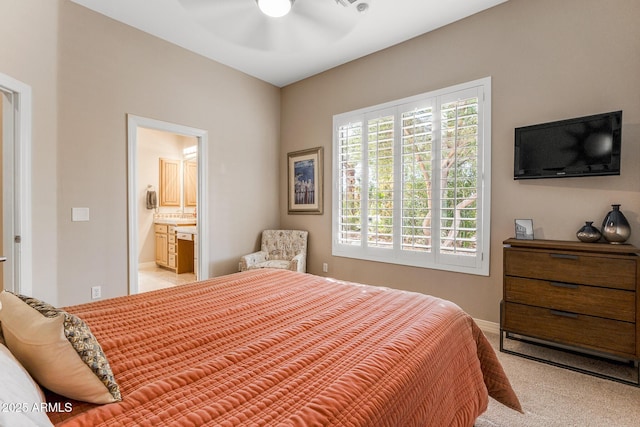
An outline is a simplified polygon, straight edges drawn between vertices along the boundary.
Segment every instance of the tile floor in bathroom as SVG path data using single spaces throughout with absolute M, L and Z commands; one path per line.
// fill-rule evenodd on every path
M 172 271 L 158 267 L 154 264 L 144 264 L 139 266 L 138 273 L 138 284 L 140 292 L 144 292 L 171 287 L 192 282 L 196 280 L 194 273 L 189 273 L 177 274 Z

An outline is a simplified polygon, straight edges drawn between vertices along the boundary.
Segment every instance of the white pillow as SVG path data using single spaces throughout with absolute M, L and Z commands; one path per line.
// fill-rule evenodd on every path
M 53 426 L 48 417 L 42 404 L 45 400 L 40 388 L 5 346 L 0 343 L 0 426 L 14 426 L 18 427 L 39 426 Z

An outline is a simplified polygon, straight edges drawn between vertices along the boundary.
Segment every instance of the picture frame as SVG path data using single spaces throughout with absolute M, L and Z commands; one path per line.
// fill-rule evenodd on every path
M 323 214 L 323 147 L 318 147 L 314 148 L 288 153 L 288 214 Z
M 523 240 L 533 240 L 534 238 L 533 219 L 515 219 L 515 233 L 516 239 Z

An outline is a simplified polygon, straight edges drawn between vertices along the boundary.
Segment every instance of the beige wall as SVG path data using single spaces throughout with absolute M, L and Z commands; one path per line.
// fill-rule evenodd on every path
M 54 303 L 57 299 L 57 267 L 58 243 L 56 202 L 58 193 L 56 152 L 57 146 L 57 78 L 58 2 L 39 0 L 0 0 L 0 8 L 2 19 L 0 30 L 0 72 L 29 85 L 32 89 L 32 153 L 32 196 L 33 216 L 32 220 L 33 294 L 38 297 Z
M 103 298 L 127 294 L 127 168 L 126 113 L 133 114 L 209 131 L 208 169 L 209 215 L 199 221 L 209 221 L 209 271 L 212 276 L 237 271 L 238 255 L 253 250 L 261 229 L 278 225 L 278 178 L 276 168 L 279 142 L 280 92 L 278 88 L 107 18 L 68 1 L 61 1 L 59 32 L 59 138 L 57 151 L 59 170 L 58 224 L 59 240 L 58 283 L 60 304 L 72 304 L 88 300 L 91 286 L 103 285 Z M 91 209 L 91 222 L 71 222 L 69 213 L 72 206 L 85 206 Z M 258 182 L 260 191 L 253 191 Z
M 586 219 L 600 222 L 613 202 L 620 202 L 634 230 L 631 242 L 640 246 L 640 102 L 638 79 L 640 68 L 640 28 L 635 21 L 640 12 L 638 0 L 615 0 L 604 5 L 597 0 L 515 0 L 423 36 L 279 90 L 270 85 L 104 17 L 65 0 L 0 0 L 3 22 L 0 28 L 0 71 L 30 85 L 33 90 L 33 177 L 34 295 L 61 306 L 89 300 L 89 287 L 102 284 L 104 297 L 127 294 L 127 172 L 126 113 L 177 123 L 209 131 L 209 171 L 210 273 L 215 276 L 236 270 L 238 256 L 256 248 L 261 229 L 277 226 L 303 228 L 310 230 L 309 271 L 320 275 L 322 262 L 328 262 L 331 276 L 425 292 L 454 300 L 477 318 L 498 322 L 498 305 L 501 295 L 501 241 L 513 234 L 513 218 L 534 218 L 537 237 L 570 239 Z M 481 277 L 331 257 L 331 119 L 335 114 L 487 76 L 493 77 L 493 180 L 491 277 Z M 623 175 L 612 177 L 516 182 L 512 180 L 513 127 L 623 108 Z M 325 149 L 325 215 L 286 215 L 286 152 L 324 145 Z M 73 206 L 90 207 L 92 221 L 72 224 L 69 213 Z
M 4 103 L 5 97 L 1 90 L 0 92 L 0 147 L 2 147 L 4 143 L 3 122 L 4 118 L 3 117 Z M 4 290 L 4 262 L 0 262 L 0 291 Z M 0 188 L 2 188 L 3 182 L 2 175 L 3 177 L 3 163 L 2 150 L 0 150 Z M 0 242 L 4 242 L 4 238 L 3 221 L 0 221 Z M 0 257 L 7 253 L 3 243 L 0 243 Z M 0 212 L 3 212 L 4 207 L 3 204 L 3 198 L 1 196 L 0 198 Z M 0 191 L 0 196 L 3 195 Z
M 215 275 L 236 271 L 238 255 L 254 250 L 260 229 L 277 226 L 279 205 L 277 165 L 280 113 L 280 92 L 278 88 L 104 17 L 66 0 L 0 0 L 3 23 L 0 27 L 0 71 L 30 85 L 33 90 L 33 226 L 34 245 L 33 294 L 54 304 L 67 305 L 89 300 L 91 286 L 103 285 L 103 298 L 127 294 L 127 168 L 126 113 L 209 130 L 208 178 L 209 196 L 209 273 Z M 91 220 L 87 222 L 71 222 L 71 207 L 89 207 Z M 260 183 L 260 191 L 253 191 L 256 183 Z
M 637 23 L 640 7 L 638 0 L 614 0 L 605 4 L 597 0 L 513 0 L 433 32 L 289 86 L 282 90 L 282 132 L 280 184 L 281 192 L 286 195 L 286 152 L 319 146 L 325 147 L 325 212 L 323 216 L 287 215 L 286 196 L 279 201 L 282 227 L 301 228 L 310 230 L 309 269 L 311 273 L 322 274 L 322 262 L 329 263 L 329 276 L 428 293 L 453 300 L 475 317 L 494 322 L 499 322 L 499 303 L 502 291 L 502 240 L 514 235 L 513 224 L 514 218 L 533 218 L 537 238 L 575 240 L 575 232 L 589 219 L 599 225 L 613 203 L 620 203 L 634 231 L 630 242 L 640 246 L 640 57 L 640 27 Z M 491 274 L 485 277 L 331 257 L 331 211 L 332 115 L 487 76 L 492 76 L 492 199 Z M 513 130 L 518 126 L 609 111 L 624 109 L 622 175 L 615 177 L 580 178 L 526 181 L 513 181 Z

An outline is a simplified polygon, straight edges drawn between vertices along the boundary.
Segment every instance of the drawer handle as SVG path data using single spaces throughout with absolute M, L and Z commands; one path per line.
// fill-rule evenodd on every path
M 576 319 L 578 318 L 578 314 L 566 312 L 564 311 L 554 310 L 550 310 L 550 313 L 554 315 L 564 317 Z
M 578 289 L 579 287 L 579 285 L 566 283 L 558 282 L 549 282 L 551 286 L 558 287 L 572 289 Z
M 580 258 L 576 255 L 566 254 L 562 254 L 552 253 L 549 255 L 553 258 L 562 259 L 574 260 L 578 260 Z

